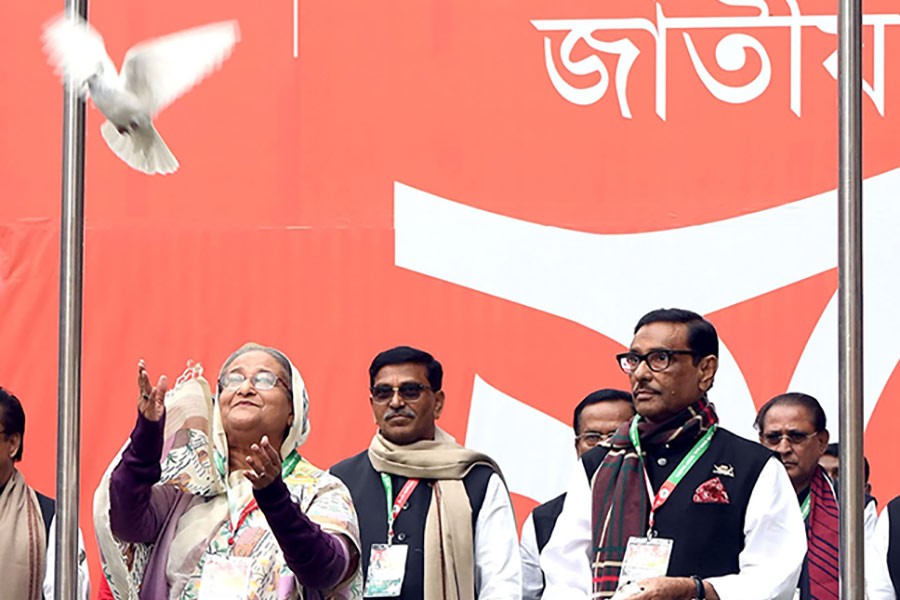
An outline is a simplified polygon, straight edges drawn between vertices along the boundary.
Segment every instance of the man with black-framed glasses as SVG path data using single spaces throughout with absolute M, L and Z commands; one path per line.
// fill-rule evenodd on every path
M 369 400 L 378 429 L 368 449 L 335 465 L 330 471 L 349 487 L 359 518 L 366 597 L 386 597 L 407 599 L 442 598 L 449 600 L 516 600 L 521 598 L 522 584 L 516 524 L 509 495 L 497 465 L 486 455 L 464 448 L 436 425 L 445 403 L 442 365 L 428 353 L 405 345 L 378 353 L 369 369 Z
M 790 600 L 794 594 L 806 549 L 801 513 L 784 467 L 772 452 L 719 426 L 717 413 L 707 397 L 718 368 L 718 337 L 713 324 L 694 312 L 678 309 L 658 309 L 643 316 L 637 323 L 629 350 L 615 357 L 629 380 L 638 416 L 618 430 L 608 446 L 599 446 L 582 456 L 582 470 L 573 474 L 563 511 L 540 561 L 547 578 L 544 600 L 572 600 L 576 598 L 630 598 L 634 600 L 749 599 Z

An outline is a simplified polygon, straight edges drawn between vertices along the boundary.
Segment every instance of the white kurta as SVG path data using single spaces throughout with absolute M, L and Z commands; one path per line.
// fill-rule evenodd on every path
M 477 519 L 474 538 L 475 584 L 479 600 L 520 600 L 522 591 L 522 572 L 515 518 L 509 494 L 500 477 L 494 472 L 488 481 L 484 500 Z
M 872 537 L 874 533 L 878 518 L 878 509 L 875 500 L 871 500 L 865 505 L 864 512 L 864 531 L 865 541 L 868 542 Z
M 744 549 L 739 553 L 739 573 L 707 579 L 722 600 L 791 600 L 794 595 L 807 548 L 805 529 L 797 498 L 783 465 L 773 456 L 764 466 L 751 492 L 744 520 Z M 545 600 L 571 600 L 590 597 L 592 577 L 590 565 L 591 533 L 591 489 L 580 461 L 571 476 L 564 507 L 549 541 L 540 556 L 540 563 L 546 578 Z
M 896 600 L 896 593 L 888 570 L 887 557 L 889 542 L 890 525 L 888 510 L 883 509 L 871 536 L 867 541 L 865 552 L 865 575 L 866 595 L 868 600 Z
M 48 534 L 47 561 L 46 573 L 42 585 L 44 598 L 50 599 L 55 598 L 55 564 L 56 526 L 57 520 L 54 514 Z M 90 580 L 82 533 L 79 527 L 78 532 L 77 595 L 77 600 L 88 600 L 90 593 Z
M 539 561 L 539 554 L 533 517 L 531 512 L 524 523 L 521 536 L 520 547 L 520 554 L 522 562 L 522 569 L 523 585 L 522 596 L 523 600 L 540 600 L 543 592 L 544 580 Z

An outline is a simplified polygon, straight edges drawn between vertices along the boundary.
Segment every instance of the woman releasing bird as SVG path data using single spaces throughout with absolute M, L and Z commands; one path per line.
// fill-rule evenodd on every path
M 300 457 L 299 448 L 309 434 L 308 398 L 301 374 L 279 350 L 249 343 L 233 353 L 220 369 L 215 400 L 201 375 L 190 369 L 170 393 L 164 376 L 153 386 L 142 361 L 138 367 L 138 419 L 129 441 L 102 480 L 94 499 L 94 519 L 105 575 L 115 599 L 248 600 L 353 599 L 360 598 L 359 537 L 356 515 L 348 489 L 338 480 Z
M 52 64 L 65 83 L 84 97 L 88 95 L 107 120 L 101 127 L 103 138 L 116 155 L 132 167 L 148 174 L 171 173 L 178 169 L 179 163 L 153 125 L 153 118 L 166 107 L 214 70 L 228 57 L 240 37 L 237 21 L 219 22 L 182 31 L 141 43 L 128 50 L 119 74 L 106 52 L 102 36 L 84 20 L 60 15 L 46 24 L 43 36 L 44 48 Z

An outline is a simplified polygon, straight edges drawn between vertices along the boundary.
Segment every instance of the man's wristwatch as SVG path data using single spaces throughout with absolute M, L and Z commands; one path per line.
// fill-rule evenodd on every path
M 705 588 L 703 582 L 703 581 L 700 577 L 696 575 L 692 575 L 691 577 L 696 587 L 695 595 L 694 596 L 694 600 L 706 600 Z

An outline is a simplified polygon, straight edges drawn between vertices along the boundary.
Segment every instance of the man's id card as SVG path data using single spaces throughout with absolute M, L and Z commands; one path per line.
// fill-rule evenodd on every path
M 406 560 L 409 546 L 401 544 L 388 545 L 384 544 L 372 544 L 368 571 L 364 591 L 364 597 L 369 598 L 396 597 L 400 595 L 405 572 Z
M 652 538 L 631 536 L 628 541 L 621 568 L 617 590 L 612 600 L 620 600 L 639 593 L 640 589 L 634 584 L 645 579 L 666 576 L 672 550 L 673 540 L 662 538 Z

